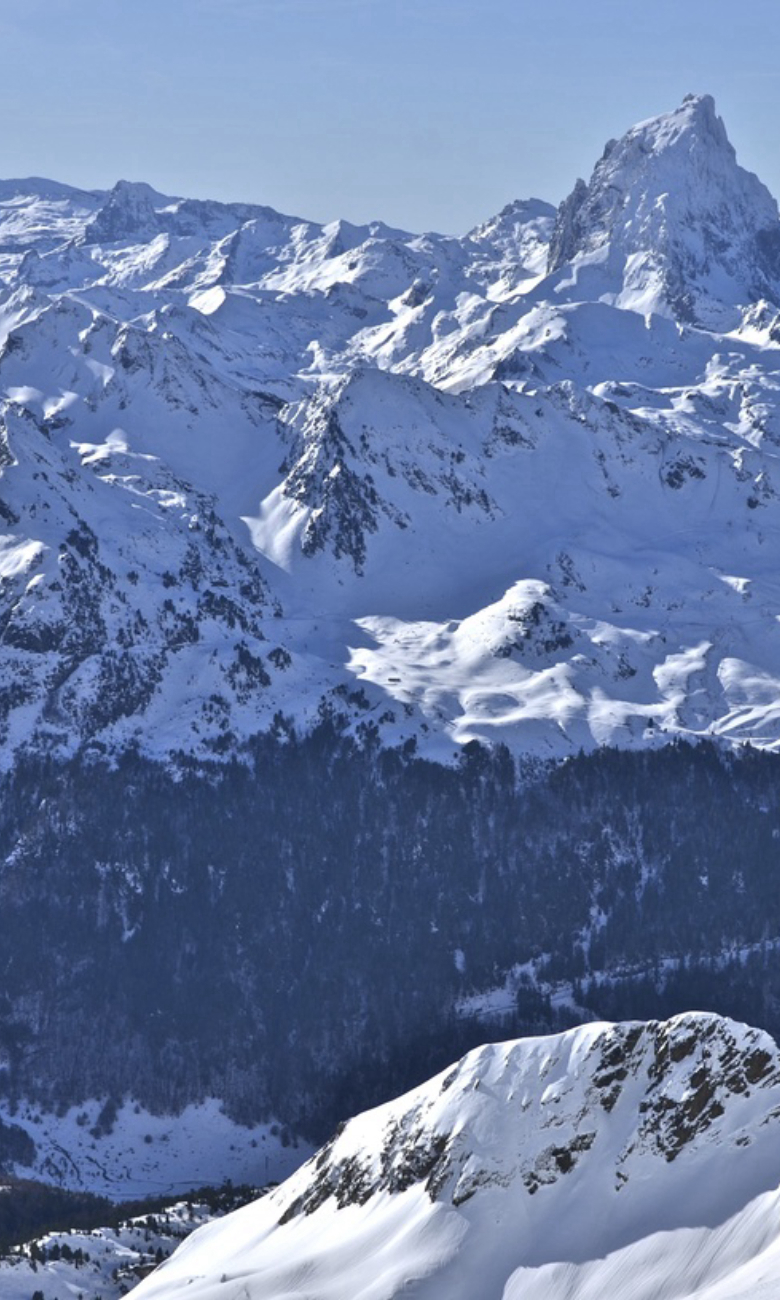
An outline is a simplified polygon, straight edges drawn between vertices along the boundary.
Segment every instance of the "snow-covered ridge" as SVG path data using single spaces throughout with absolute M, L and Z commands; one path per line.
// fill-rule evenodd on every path
M 481 1300 L 626 1294 L 634 1298 L 776 1295 L 780 1289 L 780 1235 L 777 1230 L 780 1174 L 780 1056 L 769 1036 L 715 1016 L 692 1012 L 664 1023 L 585 1026 L 551 1038 L 531 1039 L 479 1049 L 411 1094 L 350 1121 L 335 1138 L 269 1198 L 202 1230 L 138 1290 L 139 1297 L 208 1299 L 230 1283 L 248 1300 L 305 1294 L 311 1300 L 386 1300 L 411 1293 L 422 1300 L 479 1295 Z
M 36 180 L 0 183 L 0 742 L 4 762 L 29 741 L 66 754 L 87 743 L 109 752 L 134 742 L 150 754 L 228 755 L 281 712 L 307 727 L 326 704 L 377 728 L 387 744 L 411 739 L 439 756 L 472 739 L 504 739 L 515 751 L 555 756 L 606 743 L 641 747 L 681 735 L 780 745 L 780 601 L 775 560 L 778 523 L 780 228 L 775 200 L 738 162 L 711 99 L 703 95 L 626 133 L 557 212 L 539 200 L 517 201 L 461 239 L 338 221 L 322 226 L 263 207 L 182 199 L 122 180 L 107 194 Z

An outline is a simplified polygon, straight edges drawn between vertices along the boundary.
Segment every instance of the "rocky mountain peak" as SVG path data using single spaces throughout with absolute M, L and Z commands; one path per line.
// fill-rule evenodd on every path
M 110 243 L 125 239 L 130 239 L 139 242 L 154 238 L 160 228 L 154 202 L 161 197 L 147 184 L 119 180 L 108 195 L 106 201 L 86 228 L 84 238 L 87 243 Z
M 719 148 L 723 149 L 736 161 L 736 154 L 729 140 L 722 120 L 717 114 L 714 98 L 708 94 L 687 94 L 679 107 L 672 112 L 654 117 L 636 125 L 628 134 L 637 136 L 656 149 L 668 147 L 686 137 L 707 141 Z
M 616 141 L 609 141 L 587 184 L 580 179 L 560 207 L 550 246 L 547 270 L 556 271 L 572 261 L 600 264 L 616 283 L 621 305 L 656 311 L 711 328 L 723 325 L 729 309 L 742 306 L 760 296 L 776 298 L 780 289 L 780 227 L 776 202 L 757 177 L 740 166 L 711 96 L 687 96 L 675 111 L 641 122 Z

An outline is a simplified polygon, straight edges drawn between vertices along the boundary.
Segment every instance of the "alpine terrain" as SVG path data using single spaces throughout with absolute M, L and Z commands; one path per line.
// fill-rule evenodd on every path
M 774 198 L 738 161 L 710 97 L 688 96 L 676 111 L 640 124 L 614 142 L 558 209 L 536 199 L 516 201 L 462 238 L 337 221 L 324 226 L 258 206 L 180 198 L 126 180 L 104 193 L 37 179 L 0 182 L 0 1170 L 123 1199 L 235 1177 L 256 1187 L 285 1176 L 343 1119 L 409 1088 L 486 1039 L 562 1031 L 587 1021 L 666 1017 L 695 1006 L 780 1032 L 780 574 L 780 218 Z M 471 1059 L 458 1077 L 523 1078 L 525 1055 L 562 1051 L 580 1080 L 625 1031 L 581 1030 L 558 1047 L 515 1048 Z M 453 1164 L 432 1199 L 410 1173 L 415 1228 L 445 1267 L 471 1208 L 452 1210 Z M 600 1109 L 605 1147 L 617 1154 L 624 1111 Z M 606 1252 L 627 1249 L 633 1228 L 617 1209 Z M 322 1222 L 294 1211 L 269 1247 Z M 548 1203 L 510 1174 L 525 1215 Z M 372 1196 L 376 1169 L 360 1164 L 356 1197 Z M 518 1251 L 511 1268 L 561 1263 Z M 582 1149 L 565 1190 L 595 1159 Z
M 138 1289 L 138 1300 L 233 1300 L 289 1300 L 387 1300 L 400 1295 L 430 1300 L 579 1300 L 605 1296 L 631 1300 L 769 1300 L 780 1295 L 780 1105 L 780 1056 L 769 1036 L 717 1017 L 692 1014 L 663 1023 L 590 1024 L 557 1037 L 529 1039 L 481 1048 L 412 1093 L 354 1119 L 298 1173 L 264 1199 L 198 1231 Z
M 588 185 L 580 181 L 557 212 L 539 201 L 517 202 L 461 239 L 336 223 L 323 227 L 260 208 L 171 198 L 122 181 L 109 193 L 83 193 L 45 181 L 5 182 L 0 189 L 2 464 L 2 733 L 6 766 L 22 746 L 44 753 L 117 752 L 132 744 L 152 756 L 232 754 L 280 713 L 307 727 L 326 700 L 394 745 L 411 738 L 440 756 L 467 740 L 502 740 L 519 752 L 561 756 L 599 745 L 642 746 L 681 734 L 777 745 L 780 656 L 776 570 L 780 228 L 776 203 L 755 177 L 740 169 L 710 97 L 690 98 L 676 112 L 641 125 L 607 147 Z

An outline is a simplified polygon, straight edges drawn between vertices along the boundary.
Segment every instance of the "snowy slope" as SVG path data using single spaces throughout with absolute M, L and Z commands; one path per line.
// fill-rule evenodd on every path
M 238 1297 L 254 1300 L 299 1296 L 312 1300 L 387 1300 L 402 1293 L 424 1300 L 514 1300 L 520 1296 L 556 1300 L 620 1295 L 623 1300 L 780 1296 L 780 1055 L 767 1035 L 715 1016 L 691 1013 L 664 1023 L 595 1024 L 549 1038 L 529 1039 L 480 1049 L 409 1095 L 353 1120 L 301 1170 L 271 1196 L 197 1232 L 138 1292 L 139 1299 Z
M 174 1194 L 228 1179 L 235 1183 L 261 1185 L 287 1177 L 311 1153 L 311 1146 L 293 1138 L 276 1122 L 243 1126 L 229 1119 L 216 1098 L 186 1106 L 177 1114 L 154 1114 L 134 1101 L 113 1106 L 107 1120 L 105 1102 L 93 1100 L 52 1113 L 32 1103 L 0 1104 L 0 1121 L 5 1137 L 10 1129 L 16 1140 L 23 1139 L 29 1154 L 11 1162 L 15 1176 L 103 1196 L 117 1203 L 138 1197 Z
M 256 206 L 179 199 L 124 180 L 108 193 L 87 193 L 41 180 L 2 182 L 0 196 L 0 736 L 4 763 L 27 742 L 68 753 L 87 743 L 110 752 L 133 742 L 152 755 L 228 755 L 281 712 L 308 726 L 326 700 L 357 721 L 374 721 L 387 744 L 414 738 L 430 753 L 445 755 L 469 739 L 503 739 L 517 751 L 556 756 L 606 743 L 640 747 L 683 734 L 780 746 L 780 594 L 776 576 L 780 419 L 780 223 L 774 198 L 739 163 L 707 95 L 628 131 L 557 211 L 538 200 L 518 201 L 462 238 L 410 234 L 378 223 L 318 225 Z
M 227 1187 L 206 1200 L 194 1195 L 152 1212 L 121 1220 L 117 1226 L 52 1232 L 14 1247 L 0 1259 L 0 1292 L 5 1300 L 28 1300 L 36 1292 L 46 1300 L 72 1295 L 88 1300 L 119 1300 L 198 1227 L 226 1212 L 219 1203 L 224 1203 L 228 1209 L 245 1202 L 247 1198 Z M 0 1196 L 14 1196 L 14 1187 L 0 1187 Z

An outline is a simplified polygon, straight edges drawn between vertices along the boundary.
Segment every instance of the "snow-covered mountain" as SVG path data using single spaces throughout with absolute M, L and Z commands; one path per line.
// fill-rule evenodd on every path
M 268 1197 L 198 1231 L 138 1289 L 138 1300 L 305 1297 L 310 1300 L 388 1300 L 401 1295 L 427 1300 L 580 1300 L 615 1295 L 625 1300 L 743 1300 L 780 1295 L 780 1057 L 772 1039 L 760 1032 L 712 1015 L 692 1013 L 661 1023 L 594 1024 L 558 1036 L 486 1046 L 408 1095 L 350 1121 L 311 1161 Z
M 555 756 L 605 743 L 643 747 L 680 734 L 780 745 L 780 589 L 777 578 L 780 296 L 780 224 L 774 199 L 738 162 L 710 98 L 703 96 L 627 132 L 560 207 L 518 201 L 461 239 L 337 221 L 323 227 L 257 206 L 178 199 L 124 180 L 107 194 L 31 179 L 0 184 L 0 741 L 6 762 L 25 743 L 68 755 L 85 744 L 108 752 L 136 743 L 151 756 L 229 754 L 281 714 L 305 726 L 329 705 L 397 744 L 413 738 L 429 753 L 445 755 L 469 739 L 503 739 L 516 751 Z
M 579 181 L 559 212 L 550 247 L 549 268 L 553 272 L 571 264 L 578 282 L 591 278 L 613 279 L 614 303 L 645 314 L 659 313 L 724 332 L 740 324 L 739 306 L 765 297 L 776 299 L 780 280 L 780 242 L 777 203 L 757 178 L 739 167 L 711 97 L 688 96 L 676 113 L 638 125 L 621 140 L 609 142 L 588 186 Z

